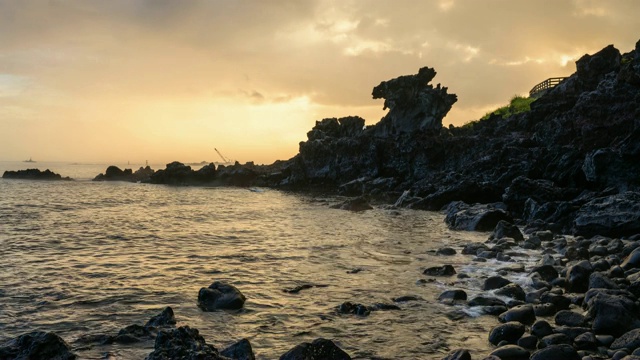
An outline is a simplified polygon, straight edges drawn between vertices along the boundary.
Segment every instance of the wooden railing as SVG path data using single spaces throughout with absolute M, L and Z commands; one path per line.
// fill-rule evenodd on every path
M 531 89 L 529 93 L 530 97 L 534 97 L 542 92 L 555 87 L 556 86 L 565 79 L 567 78 L 565 77 L 553 77 L 555 78 L 550 78 L 538 84 Z

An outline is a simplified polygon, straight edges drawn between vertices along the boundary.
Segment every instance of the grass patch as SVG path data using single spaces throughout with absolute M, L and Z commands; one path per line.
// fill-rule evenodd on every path
M 501 107 L 495 110 L 484 115 L 480 120 L 484 120 L 488 119 L 491 115 L 499 115 L 503 118 L 516 114 L 530 111 L 530 104 L 535 100 L 534 98 L 524 97 L 517 95 L 510 100 L 509 105 Z

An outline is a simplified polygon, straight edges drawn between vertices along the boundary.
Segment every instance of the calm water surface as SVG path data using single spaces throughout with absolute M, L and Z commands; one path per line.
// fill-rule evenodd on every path
M 85 334 L 115 334 L 121 328 L 135 323 L 143 324 L 167 305 L 174 309 L 178 323 L 199 329 L 206 341 L 220 349 L 244 337 L 250 340 L 258 359 L 275 359 L 295 345 L 319 337 L 331 338 L 355 358 L 440 359 L 452 348 L 468 347 L 484 355 L 488 350 L 487 333 L 498 321 L 490 316 L 475 316 L 452 321 L 446 315 L 457 308 L 445 306 L 435 300 L 444 289 L 461 288 L 473 296 L 486 276 L 505 264 L 487 263 L 469 266 L 469 256 L 437 257 L 426 252 L 446 245 L 456 248 L 471 241 L 484 241 L 488 234 L 450 231 L 444 226 L 442 213 L 377 208 L 360 214 L 328 208 L 338 199 L 312 197 L 265 189 L 175 187 L 117 182 L 92 182 L 88 179 L 105 170 L 107 165 L 31 164 L 0 162 L 0 173 L 7 169 L 44 168 L 78 179 L 72 182 L 50 182 L 0 179 L 0 341 L 34 330 L 55 331 L 74 347 L 82 359 L 143 359 L 152 349 L 153 343 L 85 347 L 73 342 Z M 217 280 L 228 281 L 240 289 L 248 299 L 241 312 L 203 312 L 196 306 L 198 290 Z M 346 300 L 369 305 L 378 302 L 391 303 L 391 298 L 414 294 L 425 300 L 400 303 L 401 311 L 377 311 L 366 317 L 336 315 L 334 308 Z M 470 273 L 471 279 L 444 278 L 427 284 L 418 283 L 424 267 L 452 263 L 458 271 Z M 327 285 L 289 294 L 282 290 L 306 283 Z M 472 315 L 473 309 L 458 308 Z M 359 274 L 347 272 L 361 267 Z

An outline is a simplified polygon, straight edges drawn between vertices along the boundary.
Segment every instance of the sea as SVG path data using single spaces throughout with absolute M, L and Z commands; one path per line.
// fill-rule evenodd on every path
M 144 359 L 153 349 L 153 339 L 133 344 L 89 345 L 76 341 L 83 336 L 94 334 L 114 335 L 128 325 L 144 323 L 169 305 L 174 311 L 178 326 L 196 327 L 207 342 L 220 350 L 244 337 L 250 341 L 257 359 L 275 359 L 296 345 L 321 337 L 332 340 L 355 359 L 440 359 L 453 349 L 468 348 L 478 357 L 489 353 L 488 333 L 499 321 L 465 305 L 447 306 L 436 301 L 439 294 L 448 289 L 464 289 L 470 298 L 478 294 L 484 279 L 509 263 L 471 261 L 471 256 L 459 254 L 464 243 L 486 241 L 488 233 L 453 231 L 446 227 L 443 213 L 378 206 L 372 210 L 358 213 L 330 208 L 343 198 L 288 192 L 265 188 L 207 187 L 182 187 L 122 182 L 95 182 L 90 180 L 111 165 L 56 162 L 29 163 L 0 161 L 0 172 L 32 168 L 49 169 L 75 181 L 47 181 L 0 179 L 0 343 L 30 331 L 56 332 L 71 346 L 80 359 Z M 248 298 L 241 311 L 203 312 L 197 305 L 198 290 L 220 280 L 236 286 Z M 347 301 L 369 305 L 380 303 L 393 304 L 393 298 L 412 295 L 417 300 L 395 303 L 401 310 L 375 311 L 368 316 L 338 314 L 336 307 Z M 424 268 L 451 263 L 457 271 L 470 276 L 436 278 L 422 275 Z M 452 246 L 459 253 L 453 256 L 435 256 L 434 249 Z M 294 294 L 284 291 L 304 284 L 317 285 Z M 509 274 L 509 278 L 524 285 L 528 280 L 525 275 Z M 516 259 L 529 265 L 537 261 L 533 254 Z M 135 170 L 142 165 L 113 164 Z M 150 164 L 155 169 L 165 168 L 165 164 Z

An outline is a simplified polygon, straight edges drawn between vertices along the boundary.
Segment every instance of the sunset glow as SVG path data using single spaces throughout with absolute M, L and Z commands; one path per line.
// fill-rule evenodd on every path
M 443 123 L 460 125 L 480 117 L 497 104 L 504 104 L 515 94 L 526 94 L 534 84 L 552 76 L 566 76 L 574 72 L 576 59 L 611 44 L 624 51 L 633 48 L 640 32 L 640 3 L 636 1 L 460 1 L 332 1 L 328 0 L 278 1 L 49 1 L 0 1 L 0 160 L 99 161 L 127 161 L 163 163 L 173 161 L 218 161 L 214 146 L 234 160 L 267 163 L 293 156 L 317 119 L 360 115 L 371 125 L 383 117 L 382 100 L 371 100 L 371 89 L 381 81 L 416 72 L 422 66 L 434 67 L 438 73 L 434 81 L 448 87 L 459 99 Z

